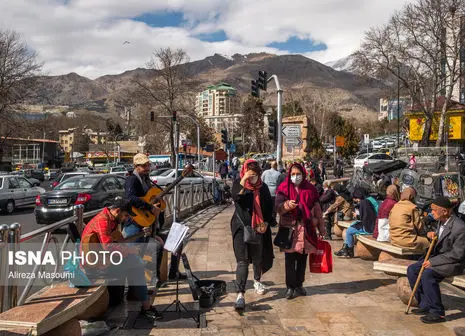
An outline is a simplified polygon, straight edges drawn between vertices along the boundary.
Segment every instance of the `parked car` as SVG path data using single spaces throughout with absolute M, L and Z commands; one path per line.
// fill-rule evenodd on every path
M 168 169 L 168 170 L 159 175 L 155 176 L 150 176 L 152 181 L 160 186 L 165 186 L 171 183 L 175 180 L 175 169 Z M 211 183 L 214 177 L 200 175 L 198 172 L 193 171 L 190 176 L 186 176 L 181 182 L 180 184 L 192 184 L 190 183 L 199 184 L 203 182 Z M 182 169 L 178 169 L 178 176 L 180 176 L 183 171 Z
M 116 197 L 124 197 L 124 190 L 125 178 L 117 175 L 106 175 L 88 174 L 85 175 L 69 177 L 63 181 L 52 190 L 37 196 L 35 202 L 36 206 L 35 211 L 36 222 L 39 224 L 50 224 L 69 217 L 73 215 L 73 210 L 75 205 L 84 204 L 84 211 L 89 211 L 99 209 L 112 204 Z
M 128 175 L 128 172 L 125 166 L 115 166 L 110 168 L 109 174 L 112 174 L 122 176 L 124 177 Z
M 67 173 L 62 173 L 56 176 L 55 179 L 50 182 L 49 187 L 51 189 L 55 188 L 56 186 L 67 179 L 71 177 L 81 177 L 87 175 L 89 175 L 89 173 L 85 172 L 65 172 Z
M 167 171 L 172 170 L 172 168 L 159 168 L 154 170 L 150 173 L 150 177 L 153 181 L 152 177 L 154 176 L 158 176 L 162 174 Z
M 42 182 L 45 180 L 45 175 L 43 171 L 44 170 L 38 169 L 34 169 L 26 172 L 26 177 L 29 178 L 34 178 Z
M 58 169 L 50 169 L 44 174 L 45 180 L 53 180 L 60 172 L 60 170 Z
M 45 189 L 33 186 L 24 176 L 4 175 L 0 177 L 1 188 L 0 186 L 0 208 L 5 214 L 12 214 L 17 207 L 32 205 L 38 195 L 45 192 Z
M 363 154 L 355 158 L 354 163 L 354 169 L 361 168 L 366 165 L 374 163 L 383 162 L 390 162 L 394 160 L 392 157 L 386 154 L 380 153 L 370 153 L 366 154 Z

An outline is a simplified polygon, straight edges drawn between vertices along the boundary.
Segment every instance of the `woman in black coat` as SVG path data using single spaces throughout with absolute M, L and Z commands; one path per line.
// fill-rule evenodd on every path
M 236 179 L 233 184 L 232 191 L 232 195 L 235 206 L 235 211 L 231 221 L 231 230 L 232 234 L 234 251 L 237 263 L 236 272 L 236 285 L 238 294 L 235 305 L 235 309 L 245 309 L 245 303 L 244 293 L 248 276 L 248 268 L 250 263 L 253 263 L 254 279 L 254 287 L 257 294 L 263 294 L 267 291 L 265 287 L 260 281 L 262 275 L 272 267 L 274 257 L 270 225 L 267 225 L 272 222 L 272 207 L 274 207 L 268 187 L 261 180 L 261 169 L 256 160 L 247 160 L 243 166 L 240 175 L 240 180 Z M 244 226 L 251 226 L 254 231 L 258 233 L 257 244 L 244 243 Z

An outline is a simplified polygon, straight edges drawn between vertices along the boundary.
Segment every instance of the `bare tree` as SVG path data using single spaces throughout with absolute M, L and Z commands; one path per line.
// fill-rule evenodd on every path
M 16 32 L 9 30 L 0 30 L 0 123 L 3 127 L 0 127 L 0 157 L 2 156 L 5 143 L 8 137 L 15 133 L 23 126 L 21 118 L 17 112 L 20 108 L 18 104 L 23 103 L 29 92 L 30 84 L 27 79 L 37 75 L 41 68 L 41 64 L 37 61 L 37 57 L 36 53 L 32 51 Z
M 174 167 L 175 157 L 174 128 L 174 124 L 171 118 L 162 118 L 165 117 L 170 117 L 176 112 L 186 111 L 183 100 L 186 98 L 187 89 L 186 82 L 187 76 L 184 69 L 181 65 L 189 61 L 189 58 L 185 51 L 181 49 L 174 50 L 170 48 L 159 49 L 154 52 L 148 66 L 151 69 L 155 70 L 155 77 L 148 83 L 137 79 L 135 82 L 139 89 L 140 97 L 143 103 L 152 106 L 152 110 L 156 112 L 156 117 L 163 117 L 158 119 L 164 127 L 169 133 L 169 138 L 172 163 Z
M 267 140 L 268 138 L 264 131 L 264 120 L 265 110 L 263 106 L 263 100 L 255 98 L 249 95 L 242 104 L 242 116 L 240 120 L 240 127 L 246 140 L 242 148 L 244 153 L 255 150 L 259 152 L 264 152 L 267 148 Z
M 445 116 L 452 97 L 452 89 L 457 82 L 459 76 L 460 42 L 459 28 L 455 16 L 456 12 L 464 13 L 464 2 L 457 0 L 418 0 L 406 6 L 402 11 L 395 13 L 387 25 L 370 29 L 366 34 L 360 50 L 355 53 L 356 66 L 359 71 L 372 76 L 398 79 L 402 85 L 412 98 L 414 105 L 423 112 L 425 119 L 424 130 L 421 145 L 427 146 L 431 131 L 434 118 L 434 113 L 438 108 L 438 98 L 442 96 L 444 103 L 442 107 L 437 145 L 441 145 Z

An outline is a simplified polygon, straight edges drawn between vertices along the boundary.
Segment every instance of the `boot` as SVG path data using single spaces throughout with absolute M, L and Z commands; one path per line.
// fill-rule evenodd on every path
M 334 255 L 340 257 L 351 257 L 351 254 L 349 253 L 352 253 L 352 257 L 353 255 L 353 247 L 351 248 L 348 247 L 347 244 L 344 243 L 342 247 L 339 251 L 335 252 Z M 352 252 L 350 252 L 351 250 Z
M 354 256 L 354 247 L 350 247 L 350 249 L 348 246 L 347 250 L 348 256 L 349 258 L 353 258 Z
M 332 235 L 331 237 L 332 229 L 332 222 L 328 220 L 326 222 L 326 234 L 324 238 L 326 240 L 332 240 Z

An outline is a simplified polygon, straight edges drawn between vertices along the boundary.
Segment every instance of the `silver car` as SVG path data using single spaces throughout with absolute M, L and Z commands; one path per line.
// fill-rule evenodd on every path
M 4 175 L 0 177 L 0 209 L 7 214 L 12 214 L 16 207 L 31 205 L 35 204 L 36 197 L 40 194 L 45 192 L 45 189 L 40 187 L 34 186 L 24 177 L 20 176 Z

